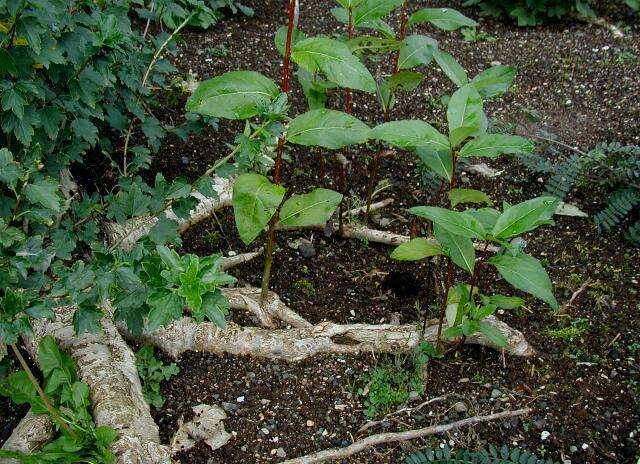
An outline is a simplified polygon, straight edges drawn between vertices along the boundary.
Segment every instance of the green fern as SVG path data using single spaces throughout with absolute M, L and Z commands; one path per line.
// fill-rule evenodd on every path
M 636 222 L 629 227 L 626 237 L 628 240 L 636 246 L 640 247 L 640 220 L 637 220 Z
M 610 198 L 605 209 L 596 214 L 594 218 L 597 227 L 600 232 L 607 232 L 620 224 L 636 206 L 640 205 L 640 191 L 633 188 L 626 188 L 628 189 L 619 190 L 613 193 Z
M 479 451 L 459 450 L 453 451 L 450 447 L 445 445 L 442 449 L 433 450 L 429 449 L 415 452 L 409 455 L 405 459 L 405 464 L 554 464 L 553 459 L 538 459 L 535 455 L 523 450 L 516 448 L 511 449 L 505 446 L 499 449 L 494 446 L 490 446 L 486 449 Z
M 584 159 L 577 155 L 572 155 L 563 162 L 555 166 L 553 171 L 554 173 L 548 180 L 545 187 L 546 193 L 564 200 L 582 174 L 584 169 L 585 164 Z

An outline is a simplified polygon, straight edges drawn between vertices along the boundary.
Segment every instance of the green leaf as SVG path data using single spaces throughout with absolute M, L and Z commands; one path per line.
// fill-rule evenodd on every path
M 446 52 L 440 50 L 436 50 L 433 56 L 440 67 L 453 83 L 460 87 L 465 86 L 468 82 L 468 77 L 466 72 L 462 66 L 457 62 L 453 56 Z
M 473 275 L 475 263 L 475 249 L 472 241 L 470 238 L 450 233 L 449 231 L 435 223 L 433 229 L 436 238 L 441 245 L 444 253 L 459 267 Z
M 481 320 L 478 323 L 478 327 L 479 331 L 489 339 L 492 343 L 498 347 L 505 348 L 508 346 L 508 340 L 497 328 L 490 324 Z
M 286 226 L 308 226 L 326 223 L 342 200 L 342 195 L 332 190 L 318 188 L 307 194 L 297 194 L 290 197 L 281 207 L 279 224 Z
M 548 223 L 555 213 L 559 200 L 554 197 L 538 197 L 507 208 L 498 219 L 492 231 L 492 235 L 498 239 L 502 239 L 517 236 L 523 233 L 534 229 L 542 224 Z
M 412 71 L 401 71 L 386 78 L 386 81 L 390 89 L 393 90 L 401 89 L 405 91 L 410 92 L 416 89 L 421 83 L 424 76 L 423 74 L 418 72 Z
M 22 120 L 24 116 L 24 108 L 27 103 L 20 93 L 12 87 L 10 87 L 2 93 L 1 101 L 2 109 L 5 111 L 12 111 L 18 118 Z
M 179 237 L 178 230 L 178 224 L 175 220 L 167 218 L 166 215 L 162 214 L 156 223 L 149 232 L 148 236 L 152 242 L 158 245 L 162 245 L 166 243 L 172 243 Z
M 381 19 L 387 15 L 396 8 L 402 5 L 403 0 L 364 0 L 354 9 L 352 18 L 354 26 L 358 26 L 364 23 Z
M 511 86 L 516 75 L 516 68 L 500 65 L 499 65 L 497 66 L 493 66 L 487 69 L 473 78 L 470 84 L 479 92 L 482 97 L 486 99 L 500 96 L 507 92 Z
M 486 131 L 487 125 L 487 120 L 483 110 L 483 105 L 481 97 L 477 90 L 469 85 L 466 85 L 455 92 L 452 96 L 449 102 L 447 112 L 447 117 L 449 128 L 449 138 L 452 146 L 457 146 L 468 137 L 474 135 L 480 135 Z
M 279 89 L 272 80 L 259 73 L 252 71 L 232 71 L 203 82 L 198 87 L 188 100 L 186 106 L 186 110 L 204 115 L 229 119 L 248 119 L 258 114 L 260 109 L 266 106 L 279 95 Z
M 278 185 L 273 184 L 264 176 L 257 174 L 243 174 L 234 182 L 233 195 L 233 205 L 236 224 L 240 237 L 246 245 L 250 244 L 261 232 L 275 213 L 285 195 L 285 189 Z
M 147 328 L 149 332 L 154 332 L 159 328 L 166 325 L 172 321 L 181 317 L 185 306 L 185 299 L 172 292 L 161 292 L 149 296 L 147 303 L 151 308 L 148 315 L 147 322 Z
M 327 79 L 345 88 L 350 88 L 372 93 L 376 92 L 376 83 L 369 71 L 350 51 L 347 45 L 336 40 L 323 37 L 314 37 L 298 41 L 293 47 L 291 59 L 303 68 L 312 73 L 319 71 L 323 73 Z
M 226 320 L 225 318 L 229 310 L 229 301 L 218 288 L 215 291 L 206 293 L 203 297 L 201 312 L 202 315 L 222 329 L 226 326 Z
M 57 194 L 59 187 L 59 183 L 52 179 L 41 179 L 32 184 L 28 184 L 25 188 L 26 197 L 33 203 L 39 204 L 46 208 L 56 211 L 60 211 L 60 199 Z
M 559 306 L 553 294 L 552 284 L 548 275 L 538 260 L 531 256 L 521 252 L 514 256 L 504 254 L 492 257 L 487 261 L 496 267 L 504 279 L 517 289 L 524 291 L 546 302 L 554 309 L 558 309 Z
M 453 208 L 457 205 L 463 203 L 485 203 L 491 206 L 493 203 L 486 193 L 481 191 L 473 189 L 456 189 L 448 190 L 447 194 L 451 203 L 451 207 Z
M 97 142 L 98 138 L 98 130 L 96 126 L 89 120 L 84 118 L 78 118 L 71 123 L 71 127 L 75 135 L 93 145 Z
M 518 297 L 502 295 L 499 294 L 495 295 L 491 295 L 488 299 L 489 303 L 494 305 L 502 309 L 514 309 L 522 306 L 525 302 L 522 298 Z
M 424 164 L 438 176 L 450 182 L 453 175 L 453 160 L 450 152 L 443 150 L 435 151 L 429 148 L 423 147 L 418 147 L 416 150 L 417 155 Z
M 287 26 L 280 26 L 276 32 L 274 39 L 275 45 L 281 56 L 284 56 L 285 53 L 286 41 L 288 30 Z M 307 38 L 307 35 L 303 32 L 296 28 L 293 29 L 291 44 L 292 46 L 299 41 Z
M 14 161 L 12 153 L 7 148 L 0 148 L 0 182 L 1 182 L 7 185 L 11 188 L 15 188 L 19 179 L 24 175 L 24 170 L 18 162 Z
M 408 27 L 421 23 L 428 22 L 441 29 L 448 31 L 453 31 L 462 27 L 477 27 L 477 22 L 463 15 L 455 10 L 447 8 L 424 8 L 412 14 L 408 21 Z
M 102 329 L 100 321 L 104 315 L 97 307 L 82 306 L 75 311 L 73 317 L 73 325 L 77 335 L 81 335 L 86 332 L 91 333 L 99 333 Z
M 118 432 L 114 429 L 108 426 L 99 426 L 95 428 L 94 433 L 96 437 L 97 444 L 101 447 L 108 448 L 111 444 L 118 436 Z
M 425 122 L 420 120 L 401 120 L 384 123 L 375 127 L 371 131 L 370 138 L 383 141 L 400 148 L 410 150 L 422 147 L 438 151 L 450 151 L 449 139 L 432 126 Z
M 499 211 L 493 208 L 481 208 L 476 210 L 467 210 L 466 212 L 471 215 L 478 219 L 483 226 L 485 230 L 492 230 L 501 214 Z
M 471 215 L 467 213 L 448 210 L 444 208 L 420 206 L 409 209 L 409 212 L 416 215 L 430 220 L 453 234 L 469 238 L 483 238 L 486 234 L 480 222 Z
M 429 37 L 422 35 L 410 35 L 404 40 L 400 50 L 398 61 L 398 69 L 409 69 L 430 63 L 438 46 L 437 41 Z
M 532 153 L 534 149 L 533 143 L 524 137 L 510 135 L 496 134 L 484 134 L 466 143 L 459 152 L 459 157 L 468 157 L 475 156 L 480 157 L 495 158 L 503 154 L 509 154 Z
M 393 259 L 401 261 L 417 261 L 425 258 L 442 254 L 442 250 L 439 244 L 434 240 L 421 237 L 418 237 L 400 245 L 394 249 L 390 256 Z
M 320 146 L 330 149 L 339 149 L 346 146 L 364 143 L 368 140 L 371 130 L 368 126 L 356 118 L 346 113 L 328 109 L 316 109 L 298 116 L 289 123 L 287 134 L 287 140 L 293 143 L 305 146 Z
M 182 266 L 180 260 L 180 256 L 174 250 L 164 246 L 157 246 L 156 249 L 160 258 L 164 264 L 167 268 L 173 271 L 182 271 Z

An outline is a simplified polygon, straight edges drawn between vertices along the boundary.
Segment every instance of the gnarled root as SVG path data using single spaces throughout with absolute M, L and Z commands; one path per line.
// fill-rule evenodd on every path
M 248 355 L 290 361 L 298 361 L 322 353 L 396 352 L 401 351 L 409 351 L 422 341 L 436 342 L 437 332 L 437 320 L 430 321 L 426 328 L 423 339 L 418 325 L 374 325 L 358 324 L 344 325 L 327 322 L 307 327 L 287 329 L 268 329 L 253 327 L 242 327 L 230 322 L 223 330 L 211 323 L 196 323 L 192 318 L 182 318 L 152 333 L 145 332 L 139 337 L 133 337 L 122 324 L 118 327 L 125 337 L 155 345 L 174 358 L 187 351 L 194 351 L 221 354 Z M 529 356 L 536 353 L 525 339 L 522 333 L 493 317 L 489 317 L 484 320 L 507 338 L 508 344 L 505 350 L 512 355 L 521 356 Z M 501 349 L 483 335 L 478 333 L 466 338 L 465 343 L 477 344 L 497 349 Z
M 52 335 L 64 350 L 73 358 L 78 368 L 79 378 L 89 386 L 93 417 L 97 426 L 110 426 L 120 433 L 111 446 L 119 464 L 168 464 L 172 461 L 167 447 L 160 444 L 158 428 L 150 414 L 149 407 L 142 395 L 142 390 L 135 363 L 135 356 L 118 332 L 109 313 L 101 321 L 103 333 L 75 335 L 71 319 L 76 308 L 67 306 L 55 308 L 56 321 L 38 319 L 33 321 L 33 334 L 25 338 L 25 346 L 33 358 L 37 360 L 37 348 L 40 341 L 45 335 Z
M 38 450 L 53 438 L 55 431 L 54 425 L 48 415 L 38 415 L 29 411 L 14 429 L 11 435 L 2 446 L 2 450 L 12 451 L 16 451 L 27 454 Z M 0 464 L 19 464 L 19 461 L 14 459 L 0 459 Z

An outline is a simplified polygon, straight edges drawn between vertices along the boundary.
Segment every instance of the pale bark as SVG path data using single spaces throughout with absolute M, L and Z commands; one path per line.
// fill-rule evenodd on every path
M 31 453 L 39 449 L 47 443 L 53 438 L 55 431 L 53 423 L 48 415 L 37 415 L 29 411 L 22 419 L 12 432 L 10 436 L 2 446 L 2 450 L 15 451 L 27 454 Z M 19 464 L 19 461 L 15 459 L 4 459 L 0 458 L 0 464 Z
M 331 461 L 341 460 L 375 446 L 395 442 L 399 442 L 411 440 L 431 435 L 440 434 L 481 423 L 510 418 L 528 414 L 533 410 L 527 408 L 511 411 L 506 411 L 483 416 L 475 416 L 447 424 L 441 424 L 403 432 L 392 432 L 376 434 L 357 441 L 346 447 L 329 449 L 315 453 L 281 462 L 281 464 L 316 464 Z
M 142 394 L 142 390 L 135 363 L 135 356 L 118 332 L 113 322 L 109 307 L 105 307 L 107 314 L 101 319 L 102 333 L 75 335 L 72 320 L 76 307 L 59 307 L 55 309 L 56 317 L 55 321 L 37 319 L 32 322 L 33 332 L 30 336 L 24 338 L 25 346 L 33 358 L 37 360 L 37 348 L 40 341 L 44 336 L 49 335 L 54 337 L 62 350 L 71 356 L 77 365 L 79 378 L 89 386 L 93 418 L 97 426 L 109 426 L 119 432 L 118 437 L 110 447 L 116 456 L 116 462 L 122 464 L 167 464 L 172 463 L 168 448 L 160 444 L 158 428 L 150 414 L 149 407 Z
M 434 319 L 428 323 L 422 339 L 419 324 L 393 325 L 340 324 L 325 322 L 308 327 L 285 329 L 267 329 L 256 327 L 242 327 L 230 321 L 223 330 L 212 323 L 198 323 L 185 316 L 152 333 L 146 331 L 139 337 L 133 337 L 123 324 L 118 327 L 125 337 L 156 346 L 174 358 L 187 351 L 192 351 L 219 354 L 248 355 L 290 361 L 299 361 L 323 353 L 342 353 L 383 352 L 387 353 L 412 351 L 422 340 L 435 343 L 439 323 Z M 506 337 L 508 344 L 504 351 L 515 356 L 532 356 L 535 352 L 521 333 L 492 316 L 483 320 Z M 465 338 L 465 343 L 486 346 L 495 349 L 501 349 L 480 333 Z

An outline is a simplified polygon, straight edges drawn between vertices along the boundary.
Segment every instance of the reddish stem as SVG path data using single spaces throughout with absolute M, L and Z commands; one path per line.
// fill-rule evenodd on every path
M 351 90 L 347 88 L 345 91 L 345 112 L 351 115 L 352 111 L 352 94 Z M 351 40 L 354 34 L 353 25 L 353 13 L 352 8 L 348 8 L 348 39 Z
M 408 16 L 408 0 L 404 0 L 401 13 L 401 23 L 399 37 L 400 42 L 404 41 L 406 37 Z M 399 62 L 400 50 L 397 50 L 395 54 L 394 61 L 393 74 L 399 73 Z

